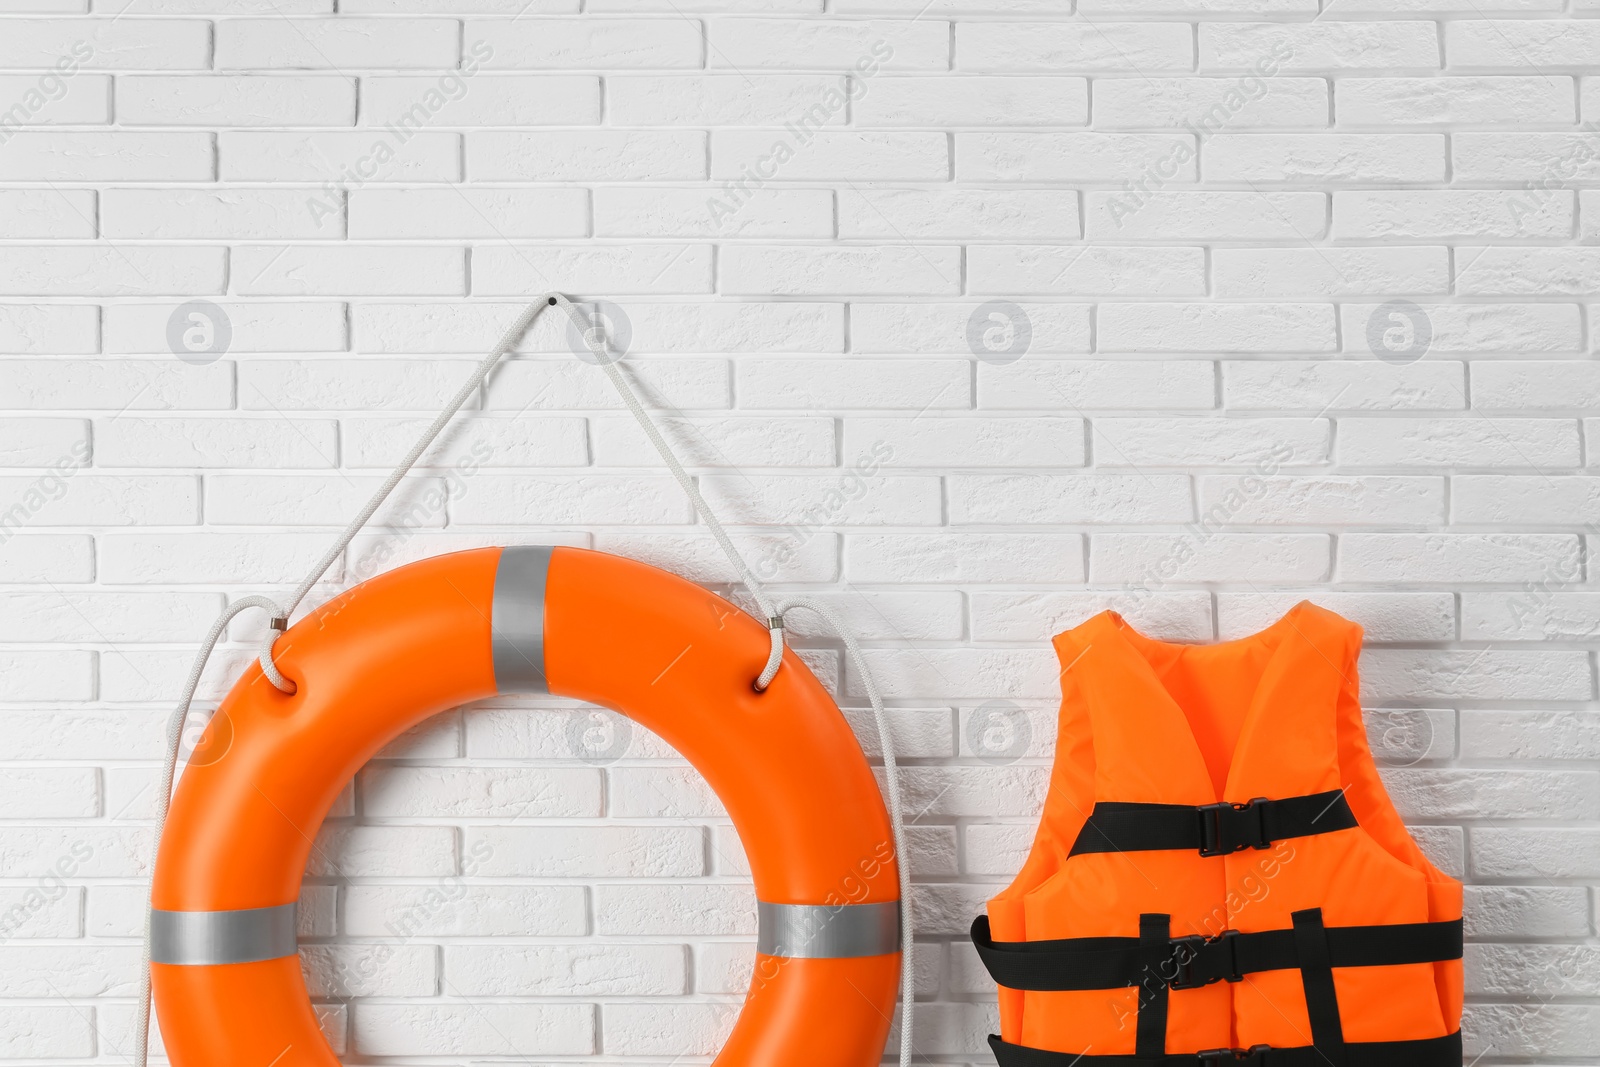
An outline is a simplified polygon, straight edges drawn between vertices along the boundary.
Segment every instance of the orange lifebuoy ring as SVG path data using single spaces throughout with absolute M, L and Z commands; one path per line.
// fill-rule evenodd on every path
M 849 1067 L 879 1063 L 896 998 L 900 951 L 898 874 L 890 824 L 876 781 L 848 725 L 821 684 L 791 652 L 769 690 L 757 694 L 750 683 L 768 655 L 768 634 L 761 624 L 708 591 L 650 566 L 601 553 L 563 548 L 526 547 L 459 552 L 414 563 L 357 585 L 296 624 L 276 643 L 276 661 L 297 692 L 282 694 L 253 665 L 228 696 L 199 743 L 213 758 L 191 762 L 175 793 L 153 876 L 152 981 L 169 1060 L 178 1067 L 255 1064 L 279 1067 L 337 1067 L 338 1061 L 319 1030 L 297 957 L 295 904 L 314 836 L 348 779 L 389 740 L 432 714 L 501 692 L 549 692 L 612 707 L 661 735 L 702 773 L 724 803 L 748 853 L 761 917 L 755 977 L 738 1022 L 716 1063 L 725 1067 Z

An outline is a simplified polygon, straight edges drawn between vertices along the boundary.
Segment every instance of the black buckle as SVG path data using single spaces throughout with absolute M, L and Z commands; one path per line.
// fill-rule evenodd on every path
M 1237 930 L 1227 930 L 1212 938 L 1194 935 L 1172 939 L 1174 975 L 1167 983 L 1171 989 L 1197 988 L 1220 981 L 1239 982 L 1243 976 L 1238 968 L 1236 946 Z
M 1271 1049 L 1270 1045 L 1258 1044 L 1246 1049 L 1224 1048 L 1205 1050 L 1196 1054 L 1201 1067 L 1236 1067 L 1241 1064 L 1251 1067 L 1266 1067 L 1266 1055 Z
M 1271 848 L 1271 841 L 1267 839 L 1264 823 L 1264 806 L 1268 798 L 1259 797 L 1241 805 L 1226 802 L 1198 806 L 1201 844 L 1199 850 L 1200 856 L 1217 856 L 1226 855 L 1249 848 L 1261 850 Z

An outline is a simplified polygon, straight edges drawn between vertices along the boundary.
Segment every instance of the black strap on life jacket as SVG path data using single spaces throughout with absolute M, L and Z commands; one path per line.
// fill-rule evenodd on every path
M 1359 825 L 1341 789 L 1309 795 L 1277 799 L 1257 798 L 1243 804 L 1223 803 L 1196 806 L 1124 802 L 1097 802 L 1070 850 L 1070 855 L 1127 851 L 1198 850 L 1202 856 L 1223 856 L 1248 848 L 1267 849 L 1276 841 L 1352 828 Z
M 1276 1047 L 1260 1045 L 1247 1049 L 1218 1049 L 1186 1053 L 1163 1053 L 1156 1055 L 1082 1055 L 1036 1049 L 1007 1043 L 993 1034 L 988 1038 L 999 1067 L 1173 1067 L 1328 1067 L 1329 1060 L 1317 1046 Z M 1356 1042 L 1345 1044 L 1348 1067 L 1459 1067 L 1462 1061 L 1462 1040 L 1459 1032 L 1439 1038 L 1382 1042 Z
M 1295 928 L 1255 932 L 1226 931 L 1211 938 L 1195 935 L 1166 939 L 1154 965 L 1144 937 L 1092 937 L 1016 942 L 993 941 L 988 917 L 982 914 L 972 923 L 971 938 L 984 964 L 998 985 L 1013 989 L 1048 991 L 1122 988 L 1156 982 L 1172 989 L 1194 988 L 1220 981 L 1238 982 L 1248 973 L 1318 966 L 1322 960 L 1297 919 Z M 1317 929 L 1324 943 L 1327 968 L 1389 966 L 1460 959 L 1463 954 L 1463 921 L 1323 927 L 1318 912 Z M 1141 936 L 1146 923 L 1141 915 Z

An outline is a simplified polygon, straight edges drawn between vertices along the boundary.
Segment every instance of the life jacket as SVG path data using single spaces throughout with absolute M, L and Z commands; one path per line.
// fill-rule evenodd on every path
M 1063 692 L 1057 750 L 1041 823 L 1024 869 L 973 924 L 973 942 L 999 987 L 1001 1035 L 989 1038 L 1000 1067 L 1238 1067 L 1455 1067 L 1461 1063 L 1462 886 L 1432 865 L 1409 836 L 1379 778 L 1364 728 L 1356 681 L 1361 628 L 1304 601 L 1268 629 L 1247 638 L 1208 645 L 1181 645 L 1147 638 L 1109 611 L 1055 637 Z

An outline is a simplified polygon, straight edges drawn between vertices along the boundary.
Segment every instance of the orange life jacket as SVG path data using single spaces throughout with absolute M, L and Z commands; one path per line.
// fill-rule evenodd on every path
M 1408 835 L 1378 775 L 1364 729 L 1356 682 L 1361 627 L 1304 601 L 1271 627 L 1248 638 L 1209 645 L 1180 645 L 1146 638 L 1110 611 L 1056 637 L 1063 693 L 1056 757 L 1041 823 L 1024 869 L 973 925 L 973 940 L 999 987 L 1002 1034 L 989 1039 L 1001 1067 L 1238 1067 L 1454 1067 L 1461 1063 L 1462 887 L 1431 864 Z

